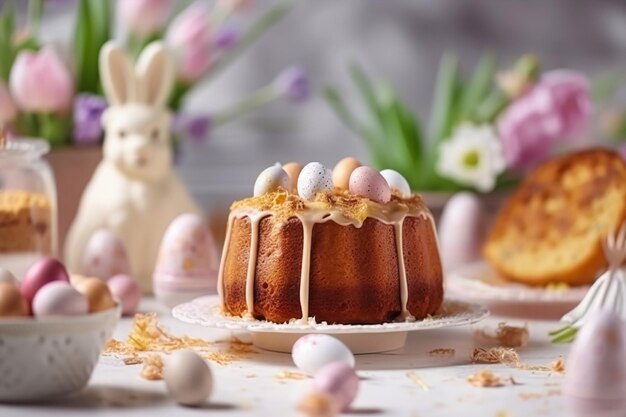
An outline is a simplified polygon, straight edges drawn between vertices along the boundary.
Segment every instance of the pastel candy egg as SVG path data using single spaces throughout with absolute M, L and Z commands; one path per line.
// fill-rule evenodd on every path
M 299 176 L 297 185 L 298 193 L 303 199 L 311 201 L 314 200 L 317 193 L 327 193 L 333 190 L 332 173 L 324 165 L 318 162 L 312 162 L 304 166 Z
M 63 264 L 54 258 L 46 257 L 39 260 L 28 269 L 21 283 L 20 288 L 21 292 L 29 303 L 32 304 L 35 294 L 45 285 L 54 281 L 61 281 L 69 283 L 69 276 Z
M 36 317 L 55 316 L 74 316 L 87 314 L 89 307 L 87 298 L 70 285 L 68 282 L 62 281 L 51 282 L 40 288 L 33 299 L 32 308 L 33 313 Z
M 122 309 L 122 313 L 125 315 L 132 315 L 136 313 L 142 294 L 140 286 L 131 276 L 125 274 L 121 274 L 113 277 L 106 282 L 114 299 L 121 303 Z
M 400 192 L 403 197 L 409 197 L 411 194 L 411 189 L 409 184 L 403 175 L 396 171 L 391 169 L 384 169 L 380 173 L 386 181 L 391 189 L 395 189 Z
M 446 270 L 453 270 L 462 265 L 481 259 L 481 248 L 486 236 L 487 228 L 487 221 L 484 207 L 481 201 L 474 193 L 462 192 L 452 196 L 445 206 L 439 221 L 438 233 L 442 260 Z
M 303 165 L 299 163 L 295 162 L 289 162 L 282 166 L 283 170 L 288 174 L 290 181 L 290 187 L 289 191 L 293 193 L 297 193 L 297 184 L 300 173 L 302 171 Z
M 21 293 L 18 287 L 14 282 L 0 282 L 0 317 L 29 316 L 29 305 L 27 301 Z
M 165 367 L 163 376 L 168 390 L 172 396 L 179 404 L 191 406 L 195 406 L 200 405 L 207 400 L 213 388 L 213 379 L 211 371 L 207 363 L 197 354 L 190 350 L 180 350 L 173 353 L 170 357 L 166 359 Z
M 353 355 L 349 348 L 339 340 L 329 335 L 317 334 L 312 334 L 301 337 L 297 340 L 292 349 L 292 357 L 295 364 L 299 369 L 312 375 L 316 373 L 322 367 L 330 363 L 339 361 L 344 363 L 351 367 L 355 366 L 355 360 Z
M 285 170 L 278 163 L 272 166 L 267 168 L 260 173 L 255 182 L 254 187 L 254 196 L 260 196 L 270 192 L 276 191 L 280 187 L 289 191 L 291 187 L 291 184 L 289 176 Z
M 332 173 L 332 178 L 334 186 L 341 189 L 345 190 L 349 189 L 349 182 L 351 174 L 354 170 L 362 165 L 358 160 L 352 157 L 346 157 L 339 161 L 335 166 Z
M 115 302 L 106 282 L 98 278 L 92 277 L 90 278 L 85 278 L 74 284 L 74 288 L 86 297 L 89 306 L 88 311 L 89 313 L 93 313 L 107 310 L 115 306 Z
M 350 192 L 380 203 L 386 203 L 390 201 L 391 197 L 391 190 L 386 180 L 379 172 L 368 166 L 362 166 L 355 169 L 350 176 L 349 187 Z
M 359 379 L 352 367 L 343 362 L 332 362 L 319 369 L 314 375 L 313 384 L 314 389 L 320 392 L 325 392 L 333 397 L 343 411 L 347 410 L 355 398 L 357 394 L 359 386 Z
M 0 267 L 0 283 L 11 283 L 17 286 L 18 282 L 18 281 L 12 273 L 8 270 L 4 268 Z
M 130 266 L 126 250 L 122 241 L 111 231 L 107 229 L 98 229 L 90 238 L 84 252 L 82 270 L 82 274 L 92 277 L 97 277 L 104 280 L 108 280 L 111 277 L 118 274 L 126 274 L 130 273 Z

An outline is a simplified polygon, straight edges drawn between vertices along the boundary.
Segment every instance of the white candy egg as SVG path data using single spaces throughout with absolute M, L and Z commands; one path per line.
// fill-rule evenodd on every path
M 574 416 L 623 416 L 626 405 L 626 392 L 624 388 L 626 384 L 626 324 L 614 313 L 606 310 L 595 313 L 583 326 L 579 332 L 573 345 L 567 363 L 567 371 L 563 388 L 566 404 Z M 610 414 L 617 410 L 621 410 L 621 414 Z
M 260 173 L 255 182 L 254 189 L 254 196 L 260 196 L 269 192 L 276 191 L 280 187 L 286 190 L 291 190 L 290 178 L 286 171 L 282 168 L 280 164 L 276 164 L 267 168 Z
M 303 167 L 298 178 L 297 188 L 299 196 L 307 200 L 314 200 L 317 193 L 331 192 L 333 188 L 332 172 L 319 162 L 311 162 Z
M 88 313 L 89 307 L 88 299 L 82 294 L 72 287 L 70 283 L 63 281 L 53 281 L 40 288 L 33 298 L 32 307 L 33 314 L 37 317 L 50 316 L 69 316 L 84 315 Z
M 398 190 L 404 197 L 409 197 L 411 194 L 411 189 L 409 184 L 402 174 L 394 170 L 390 169 L 386 169 L 379 172 L 384 177 L 388 184 L 390 188 Z
M 166 359 L 165 367 L 163 376 L 168 390 L 172 396 L 179 404 L 191 406 L 198 406 L 205 402 L 211 393 L 213 388 L 213 379 L 211 371 L 207 363 L 196 353 L 190 350 L 180 350 L 173 353 L 170 357 Z
M 354 368 L 355 363 L 354 356 L 348 347 L 339 340 L 331 336 L 322 334 L 311 334 L 302 337 L 296 341 L 292 349 L 292 357 L 295 364 L 299 369 L 312 375 L 318 370 L 328 364 L 335 362 L 342 362 Z
M 0 267 L 0 283 L 9 283 L 17 285 L 18 281 L 12 273 L 8 270 L 2 267 Z

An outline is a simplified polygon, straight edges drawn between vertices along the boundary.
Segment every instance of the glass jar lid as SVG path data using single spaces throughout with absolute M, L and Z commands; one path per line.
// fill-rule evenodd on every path
M 10 138 L 1 143 L 0 144 L 0 159 L 36 159 L 49 152 L 50 146 L 46 140 L 33 138 Z

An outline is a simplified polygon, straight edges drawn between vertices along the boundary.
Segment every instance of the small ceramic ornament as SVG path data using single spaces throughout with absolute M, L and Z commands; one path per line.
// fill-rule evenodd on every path
M 103 158 L 83 193 L 77 215 L 68 233 L 65 250 L 67 265 L 71 271 L 80 271 L 89 239 L 98 230 L 103 228 L 111 230 L 123 243 L 127 250 L 132 274 L 140 283 L 146 292 L 151 289 L 153 271 L 161 239 L 169 224 L 180 214 L 190 212 L 197 213 L 201 212 L 172 167 L 172 149 L 170 136 L 172 116 L 166 104 L 174 82 L 174 74 L 172 58 L 161 42 L 155 42 L 147 46 L 140 55 L 135 66 L 129 54 L 111 41 L 102 47 L 100 54 L 100 70 L 103 88 L 110 105 L 101 118 L 106 132 L 103 148 Z
M 218 256 L 215 244 L 209 228 L 203 218 L 197 215 L 189 213 L 177 217 L 171 224 L 167 230 L 162 241 L 158 259 L 154 274 L 154 291 L 157 298 L 165 304 L 171 307 L 199 296 L 215 292 L 218 263 Z
M 445 206 L 439 222 L 438 233 L 442 260 L 446 270 L 453 270 L 462 265 L 481 259 L 481 248 L 486 236 L 487 226 L 482 202 L 477 195 L 467 192 L 461 192 L 452 196 Z

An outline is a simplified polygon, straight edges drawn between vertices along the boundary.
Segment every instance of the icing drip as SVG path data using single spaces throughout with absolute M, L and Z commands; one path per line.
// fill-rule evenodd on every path
M 251 230 L 251 234 L 249 258 L 245 289 L 246 304 L 247 308 L 246 316 L 251 317 L 254 310 L 254 286 L 256 271 L 256 267 L 258 247 L 259 226 L 261 219 L 265 216 L 262 214 L 249 217 Z
M 219 299 L 220 311 L 225 312 L 224 287 L 224 271 L 226 259 L 227 254 L 230 243 L 231 236 L 232 226 L 236 217 L 234 213 L 231 213 L 228 218 L 227 229 L 219 267 L 217 288 Z
M 302 316 L 301 319 L 303 323 L 307 322 L 309 314 L 309 301 L 310 279 L 311 241 L 312 243 L 312 230 L 314 223 L 310 221 L 305 221 L 301 218 L 301 222 L 303 226 L 303 241 L 302 260 L 300 284 L 300 300 Z
M 407 308 L 408 298 L 408 283 L 403 251 L 403 226 L 404 220 L 394 225 L 398 265 L 398 269 L 400 289 L 401 313 L 397 320 L 400 321 L 413 321 L 416 319 L 410 313 Z

